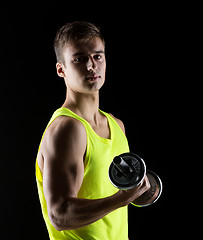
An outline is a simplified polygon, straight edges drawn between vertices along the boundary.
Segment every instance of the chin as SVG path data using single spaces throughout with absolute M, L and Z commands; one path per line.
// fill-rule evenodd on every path
M 90 82 L 87 87 L 88 88 L 90 92 L 95 92 L 100 90 L 104 84 L 104 81 L 97 81 L 95 82 Z

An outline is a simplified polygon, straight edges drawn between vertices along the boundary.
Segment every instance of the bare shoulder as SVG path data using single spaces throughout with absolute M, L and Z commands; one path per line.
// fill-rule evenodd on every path
M 77 143 L 78 145 L 86 140 L 86 133 L 85 128 L 81 122 L 76 119 L 70 117 L 64 116 L 60 116 L 53 122 L 47 130 L 45 136 L 45 140 L 50 147 L 50 143 L 55 145 L 55 147 L 62 145 L 64 146 L 72 141 Z
M 84 125 L 79 121 L 78 120 L 71 117 L 63 116 L 59 116 L 59 117 L 55 119 L 51 125 L 49 127 L 46 132 L 47 137 L 55 138 L 60 137 L 62 136 L 66 138 L 67 136 L 69 139 L 70 135 L 74 134 L 74 136 L 76 136 L 80 135 L 81 137 L 86 133 Z
M 44 162 L 45 159 L 55 159 L 62 158 L 66 157 L 72 153 L 73 154 L 80 154 L 81 156 L 85 153 L 86 147 L 86 131 L 84 126 L 81 122 L 76 119 L 69 117 L 64 116 L 60 116 L 54 120 L 48 128 L 45 133 L 38 156 L 38 163 L 40 167 L 41 170 L 43 170 Z
M 123 122 L 119 119 L 114 116 L 110 113 L 108 114 L 113 117 L 120 127 L 124 133 L 125 135 L 125 128 Z

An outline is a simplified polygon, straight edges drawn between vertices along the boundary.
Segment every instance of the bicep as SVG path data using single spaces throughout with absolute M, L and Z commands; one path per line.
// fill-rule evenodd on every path
M 76 197 L 82 183 L 84 173 L 83 158 L 85 152 L 86 146 L 86 140 L 84 127 L 79 125 L 72 122 L 63 128 L 59 130 L 54 130 L 51 135 L 47 137 L 47 147 L 44 159 L 43 184 L 44 194 L 48 205 L 51 205 L 60 201 L 65 201 L 69 197 Z

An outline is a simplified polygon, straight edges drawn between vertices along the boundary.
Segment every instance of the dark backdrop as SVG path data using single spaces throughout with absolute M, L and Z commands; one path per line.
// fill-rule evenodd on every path
M 77 20 L 85 20 L 90 21 L 100 26 L 106 41 L 106 47 L 107 67 L 106 82 L 100 94 L 100 108 L 106 112 L 110 112 L 124 122 L 131 150 L 144 158 L 148 168 L 158 173 L 163 182 L 163 194 L 157 203 L 150 207 L 144 208 L 129 207 L 129 235 L 131 240 L 138 239 L 164 239 L 163 234 L 170 236 L 176 232 L 174 218 L 172 206 L 176 200 L 172 196 L 172 181 L 171 172 L 175 171 L 170 165 L 174 157 L 178 135 L 174 132 L 179 124 L 176 114 L 180 111 L 177 99 L 177 81 L 180 73 L 176 72 L 178 66 L 180 38 L 184 23 L 179 15 L 179 11 L 170 6 L 147 6 L 125 5 L 118 3 L 109 5 L 105 3 L 91 2 L 71 5 L 60 2 L 51 2 L 47 5 L 27 3 L 27 5 L 19 3 L 8 4 L 1 7 L 1 134 L 1 209 L 0 232 L 4 234 L 4 239 L 48 239 L 47 231 L 42 218 L 35 181 L 35 160 L 39 143 L 44 129 L 52 114 L 57 108 L 61 106 L 65 98 L 65 86 L 62 79 L 57 77 L 55 69 L 55 57 L 52 45 L 55 34 L 59 27 L 67 22 Z

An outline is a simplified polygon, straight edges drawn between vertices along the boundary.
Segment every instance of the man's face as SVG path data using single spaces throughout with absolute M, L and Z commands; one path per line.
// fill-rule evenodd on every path
M 69 44 L 65 47 L 64 54 L 64 63 L 63 68 L 64 78 L 67 86 L 74 92 L 87 93 L 98 91 L 104 83 L 105 79 L 106 66 L 106 62 L 104 50 L 104 44 L 100 38 L 96 38 L 91 41 L 81 44 Z

